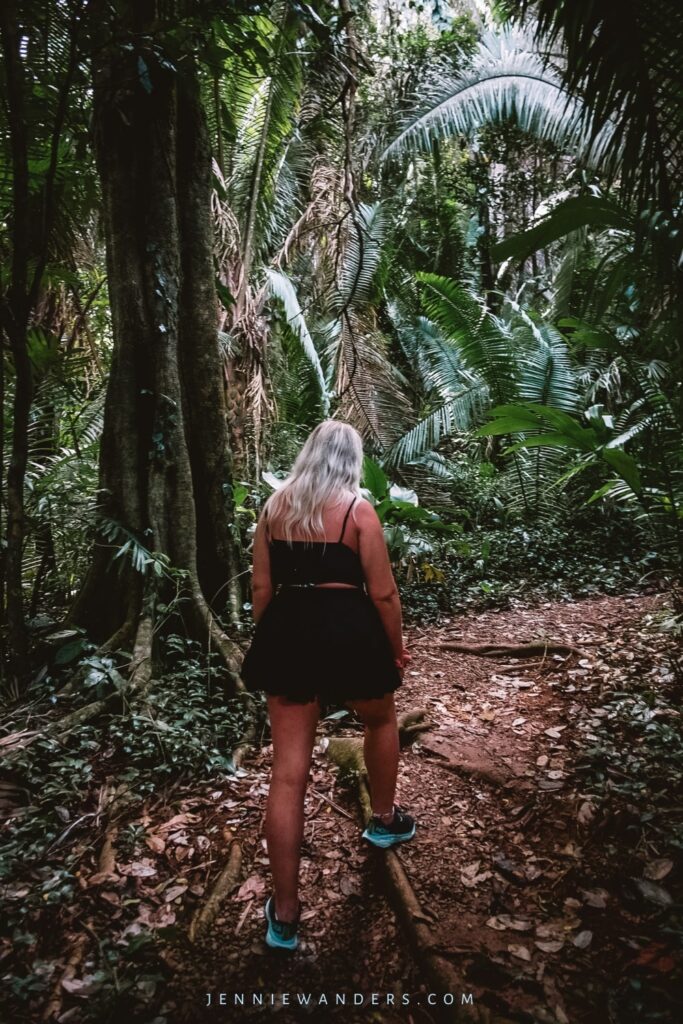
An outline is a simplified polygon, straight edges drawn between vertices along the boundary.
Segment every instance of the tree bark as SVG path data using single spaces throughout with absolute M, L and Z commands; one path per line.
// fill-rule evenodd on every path
M 232 485 L 217 331 L 210 211 L 210 153 L 195 68 L 189 55 L 178 71 L 164 58 L 161 41 L 143 42 L 153 35 L 153 4 L 130 2 L 124 9 L 132 47 L 116 43 L 102 49 L 93 69 L 95 145 L 103 197 L 108 276 L 114 347 L 106 402 L 100 460 L 101 515 L 109 522 L 109 543 L 96 539 L 90 571 L 71 611 L 71 620 L 85 626 L 96 639 L 104 640 L 142 612 L 142 575 L 126 554 L 111 560 L 128 536 L 167 563 L 158 579 L 162 591 L 181 594 L 178 608 L 190 633 L 219 649 L 228 665 L 233 690 L 239 688 L 239 653 L 214 620 L 208 604 L 235 573 L 236 561 L 232 531 Z
M 179 209 L 183 242 L 181 253 L 182 284 L 179 331 L 180 360 L 189 450 L 194 487 L 197 522 L 199 580 L 211 605 L 219 609 L 227 604 L 233 620 L 240 615 L 242 602 L 238 548 L 239 539 L 234 519 L 232 454 L 228 442 L 228 425 L 222 362 L 217 339 L 218 308 L 215 291 L 212 245 L 213 228 L 209 200 L 211 188 L 211 147 L 196 78 L 179 93 L 178 187 L 185 199 Z
M 16 375 L 14 396 L 12 441 L 7 480 L 7 543 L 4 566 L 7 609 L 9 682 L 15 691 L 25 683 L 28 675 L 28 642 L 24 611 L 22 576 L 23 545 L 25 530 L 24 485 L 28 456 L 28 423 L 33 394 L 33 380 L 26 339 L 30 311 L 28 273 L 31 248 L 28 149 L 28 135 L 25 117 L 24 79 L 20 53 L 20 38 L 16 4 L 3 4 L 0 24 L 6 79 L 7 110 L 12 161 L 12 255 L 11 276 L 7 296 L 2 305 L 2 320 L 13 357 Z

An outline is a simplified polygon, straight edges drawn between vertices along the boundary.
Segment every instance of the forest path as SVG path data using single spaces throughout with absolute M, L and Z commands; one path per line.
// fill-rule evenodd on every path
M 661 828 L 648 832 L 641 817 L 648 810 L 667 815 L 666 783 L 655 801 L 640 778 L 620 793 L 616 784 L 628 778 L 610 758 L 607 736 L 623 746 L 612 694 L 652 676 L 652 689 L 668 679 L 665 654 L 672 642 L 651 626 L 663 602 L 659 597 L 622 596 L 457 617 L 445 627 L 407 630 L 413 661 L 396 701 L 400 713 L 425 708 L 433 727 L 402 752 L 397 800 L 418 819 L 417 838 L 397 850 L 431 933 L 433 949 L 451 963 L 463 983 L 461 991 L 435 995 L 386 899 L 384 854 L 361 841 L 357 791 L 338 780 L 321 745 L 316 748 L 307 798 L 301 896 L 304 910 L 299 949 L 295 955 L 275 955 L 263 944 L 263 901 L 269 890 L 268 863 L 260 833 L 271 754 L 267 746 L 246 759 L 243 773 L 217 803 L 226 839 L 236 838 L 242 847 L 242 878 L 194 955 L 170 955 L 176 974 L 169 997 L 175 1006 L 169 1020 L 250 1019 L 273 1011 L 269 994 L 289 993 L 290 1005 L 277 1010 L 280 1022 L 308 1019 L 312 1009 L 334 1021 L 436 1021 L 455 1012 L 444 1005 L 452 1001 L 463 1019 L 559 1022 L 676 1019 L 671 983 L 679 967 L 661 924 L 673 901 L 662 880 L 674 867 L 663 855 L 668 841 Z M 576 648 L 529 658 L 485 657 L 441 648 L 439 644 L 523 643 L 541 640 Z M 342 727 L 343 720 L 322 725 L 319 734 L 360 735 L 358 724 Z M 648 1017 L 650 993 L 672 1016 Z M 603 750 L 596 769 L 586 750 Z M 365 996 L 365 1006 L 353 1006 L 354 992 Z M 621 976 L 626 970 L 639 981 L 636 987 Z M 244 1006 L 234 1006 L 234 993 L 243 994 Z M 271 1009 L 253 1005 L 254 994 Z

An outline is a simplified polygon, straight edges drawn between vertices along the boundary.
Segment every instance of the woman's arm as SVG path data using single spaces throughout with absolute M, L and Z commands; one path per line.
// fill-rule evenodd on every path
M 252 594 L 252 612 L 254 620 L 257 624 L 273 596 L 273 589 L 271 577 L 269 546 L 265 527 L 264 516 L 261 514 L 256 527 L 253 545 Z
M 395 659 L 403 664 L 404 656 L 402 629 L 402 613 L 399 595 L 392 571 L 382 525 L 372 505 L 363 499 L 356 507 L 355 519 L 359 532 L 359 554 L 366 581 L 368 593 L 378 611 L 391 644 Z

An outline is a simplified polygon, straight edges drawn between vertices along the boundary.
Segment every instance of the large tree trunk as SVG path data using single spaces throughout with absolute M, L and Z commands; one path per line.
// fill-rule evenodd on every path
M 181 250 L 182 291 L 179 315 L 180 361 L 184 392 L 189 450 L 194 486 L 198 544 L 197 555 L 199 580 L 211 605 L 221 609 L 227 602 L 232 619 L 240 617 L 242 600 L 237 553 L 238 538 L 234 521 L 234 505 L 232 497 L 232 460 L 228 437 L 223 366 L 217 343 L 217 304 L 215 292 L 212 242 L 213 230 L 209 200 L 211 188 L 211 146 L 196 79 L 179 93 L 178 187 L 184 199 L 179 209 L 183 242 Z
M 10 689 L 17 692 L 27 683 L 29 670 L 28 643 L 25 619 L 22 579 L 23 549 L 25 534 L 24 484 L 28 458 L 28 426 L 33 393 L 33 379 L 26 338 L 31 305 L 29 278 L 29 263 L 32 255 L 28 152 L 28 134 L 25 116 L 24 74 L 21 64 L 20 35 L 16 5 L 8 2 L 0 11 L 0 33 L 6 80 L 6 102 L 12 163 L 12 198 L 11 237 L 13 250 L 9 285 L 0 310 L 3 328 L 8 338 L 16 375 L 14 392 L 12 441 L 6 488 L 7 516 L 7 540 L 3 566 L 3 586 L 6 594 L 9 682 Z M 4 657 L 0 672 L 4 672 Z
M 237 687 L 238 652 L 217 625 L 206 599 L 219 601 L 237 568 L 231 532 L 232 511 L 230 466 L 216 322 L 210 210 L 210 153 L 194 68 L 188 58 L 177 72 L 163 62 L 156 47 L 139 42 L 152 31 L 152 5 L 129 3 L 127 13 L 133 48 L 114 45 L 101 52 L 94 70 L 95 146 L 102 186 L 114 349 L 106 402 L 100 466 L 101 514 L 116 525 L 96 542 L 90 572 L 72 610 L 71 619 L 86 626 L 95 638 L 129 642 L 137 631 L 146 584 L 127 555 L 111 560 L 128 535 L 169 562 L 161 577 L 171 594 L 177 584 L 184 599 L 178 607 L 190 632 L 221 651 Z

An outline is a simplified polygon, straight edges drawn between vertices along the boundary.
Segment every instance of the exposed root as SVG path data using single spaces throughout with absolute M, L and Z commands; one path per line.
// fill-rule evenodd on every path
M 256 738 L 256 728 L 255 723 L 251 722 L 248 726 L 238 744 L 232 752 L 231 758 L 235 768 L 240 767 L 244 758 L 255 742 Z
M 240 676 L 242 653 L 238 647 L 221 628 L 211 611 L 199 587 L 194 587 L 191 594 L 191 611 L 197 627 L 209 649 L 218 651 L 227 670 L 231 689 L 231 696 L 238 696 L 246 693 L 245 688 Z
M 191 922 L 188 935 L 190 941 L 194 942 L 208 931 L 217 916 L 223 901 L 239 880 L 241 872 L 242 860 L 242 853 L 240 845 L 235 839 L 231 845 L 227 863 L 219 875 L 213 888 L 201 907 L 197 910 Z
M 112 875 L 115 874 L 116 864 L 116 850 L 115 843 L 118 832 L 118 827 L 114 824 L 110 824 L 106 832 L 100 852 L 98 860 L 98 874 Z
M 110 638 L 99 646 L 94 653 L 93 657 L 102 657 L 126 648 L 133 644 L 136 632 L 136 624 L 134 619 L 128 619 Z M 81 666 L 72 673 L 64 684 L 56 693 L 59 698 L 69 697 L 82 679 L 83 671 Z
M 362 737 L 353 736 L 351 737 L 333 737 L 322 740 L 321 747 L 339 767 L 342 775 L 355 773 L 364 774 L 366 769 L 363 754 L 363 745 L 364 741 Z M 398 720 L 399 741 L 402 748 L 413 742 L 415 736 L 421 732 L 431 728 L 432 724 L 425 720 L 426 710 L 418 709 L 405 714 Z
M 466 985 L 451 962 L 439 953 L 437 942 L 432 932 L 430 918 L 424 911 L 396 852 L 390 848 L 382 853 L 385 878 L 392 902 L 399 920 L 412 944 L 421 967 L 430 985 L 431 991 L 457 993 L 466 991 Z M 355 761 L 360 767 L 358 774 L 358 796 L 364 822 L 369 821 L 372 813 L 370 794 L 362 760 L 362 746 L 351 738 L 351 745 L 341 746 L 346 740 L 330 740 L 326 752 L 337 764 L 340 753 L 346 765 L 351 751 L 359 751 Z M 443 1008 L 443 1019 L 460 1024 L 466 1020 L 469 1024 L 491 1024 L 492 1018 L 488 1011 L 481 1007 L 469 1007 L 465 1010 L 455 1004 Z M 496 1017 L 497 1024 L 507 1024 L 501 1017 Z M 407 715 L 403 720 L 412 718 L 411 725 L 416 723 L 412 715 Z
M 482 767 L 455 761 L 435 759 L 434 763 L 436 766 L 467 778 L 473 778 L 484 782 L 490 785 L 502 788 L 515 788 L 516 780 L 507 778 L 499 774 Z
M 115 690 L 102 699 L 92 702 L 55 720 L 38 732 L 27 734 L 24 740 L 13 746 L 9 752 L 0 758 L 0 765 L 5 768 L 11 765 L 18 756 L 38 739 L 63 738 L 83 724 L 96 718 L 118 699 L 144 695 L 151 688 L 155 681 L 151 674 L 151 658 L 145 658 L 139 664 L 140 670 L 137 674 L 137 681 L 135 685 L 130 684 L 121 692 Z
M 127 685 L 121 691 L 115 690 L 102 699 L 90 703 L 57 719 L 36 733 L 27 735 L 24 741 L 14 745 L 11 751 L 1 759 L 4 768 L 38 739 L 62 738 L 83 724 L 99 716 L 112 703 L 119 699 L 127 700 L 131 697 L 143 695 L 152 686 L 152 648 L 154 629 L 153 609 L 149 609 L 140 619 L 137 630 L 131 663 L 131 669 Z
M 64 971 L 59 975 L 53 986 L 41 1018 L 44 1022 L 55 1020 L 60 1016 L 62 1006 L 64 982 L 72 981 L 78 970 L 87 950 L 88 940 L 88 934 L 82 933 L 77 936 L 68 958 Z
M 401 748 L 410 745 L 414 740 L 417 735 L 432 728 L 433 724 L 426 719 L 427 711 L 423 709 L 417 709 L 400 717 L 398 724 L 399 732 L 399 740 Z
M 540 641 L 517 645 L 498 643 L 468 644 L 453 641 L 449 641 L 438 644 L 441 649 L 451 650 L 482 657 L 504 657 L 527 658 L 540 655 L 544 657 L 553 653 L 568 655 L 584 656 L 584 652 L 579 648 L 556 641 Z
M 132 642 L 135 635 L 135 619 L 129 618 L 100 646 L 96 652 L 96 656 L 101 656 L 106 654 L 115 652 L 121 649 L 125 649 Z
M 146 688 L 151 678 L 152 672 L 152 648 L 154 632 L 154 616 L 151 610 L 145 613 L 140 619 L 136 633 L 132 657 L 129 681 L 125 693 L 129 694 Z

